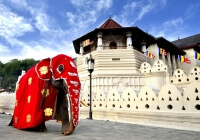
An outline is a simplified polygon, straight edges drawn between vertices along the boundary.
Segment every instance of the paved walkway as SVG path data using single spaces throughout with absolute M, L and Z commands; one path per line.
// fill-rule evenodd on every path
M 46 122 L 46 127 L 47 125 L 48 132 L 34 132 L 24 131 L 16 129 L 11 126 L 7 126 L 9 122 L 10 122 L 11 116 L 3 114 L 0 114 L 0 140 L 65 140 L 102 140 L 200 140 L 200 133 L 198 132 L 178 130 L 164 128 L 144 126 L 140 125 L 121 123 L 106 121 L 93 120 L 81 119 L 81 120 L 78 126 L 73 134 L 69 136 L 63 136 L 61 133 L 61 124 L 58 123 L 54 120 L 53 120 Z

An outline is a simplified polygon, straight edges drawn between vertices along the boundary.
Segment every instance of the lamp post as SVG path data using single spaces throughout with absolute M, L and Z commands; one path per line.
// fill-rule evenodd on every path
M 91 55 L 90 53 L 90 58 L 88 60 L 88 72 L 90 73 L 89 77 L 90 75 L 90 108 L 89 115 L 89 119 L 92 119 L 92 73 L 94 69 L 94 60 Z

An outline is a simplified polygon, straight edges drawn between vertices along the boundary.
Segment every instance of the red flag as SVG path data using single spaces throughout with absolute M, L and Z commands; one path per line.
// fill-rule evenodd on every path
M 150 58 L 153 58 L 154 60 L 155 57 L 152 53 L 151 54 Z
M 190 64 L 191 63 L 189 59 L 186 57 L 185 56 L 184 62 L 187 62 L 185 63 Z
M 167 54 L 168 53 L 164 50 L 166 49 L 162 49 L 162 55 L 166 56 Z

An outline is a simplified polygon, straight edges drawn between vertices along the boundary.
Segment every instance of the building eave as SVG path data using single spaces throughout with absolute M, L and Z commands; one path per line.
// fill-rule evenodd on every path
M 126 35 L 127 32 L 131 32 L 132 34 L 132 39 L 134 40 L 136 37 L 137 39 L 140 43 L 143 41 L 145 41 L 147 47 L 152 44 L 156 43 L 156 39 L 151 35 L 146 33 L 137 27 L 124 27 L 122 28 L 97 28 L 94 30 L 84 35 L 73 41 L 74 48 L 76 53 L 79 54 L 80 50 L 80 42 L 85 40 L 88 39 L 92 39 L 92 40 L 96 38 L 98 33 L 101 32 L 104 34 L 102 35 Z
M 159 37 L 156 39 L 158 47 L 163 48 L 168 52 L 172 53 L 170 54 L 181 55 L 185 55 L 186 53 L 181 49 L 169 41 L 162 37 Z

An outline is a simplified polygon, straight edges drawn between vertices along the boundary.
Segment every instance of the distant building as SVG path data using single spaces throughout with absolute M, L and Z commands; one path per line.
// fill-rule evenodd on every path
M 181 68 L 187 73 L 188 73 L 192 65 L 193 66 L 200 66 L 200 34 L 195 35 L 191 36 L 185 38 L 176 40 L 172 42 L 173 44 L 177 46 L 185 52 L 186 52 L 186 55 L 185 56 L 192 62 L 189 65 L 185 63 L 181 63 Z

